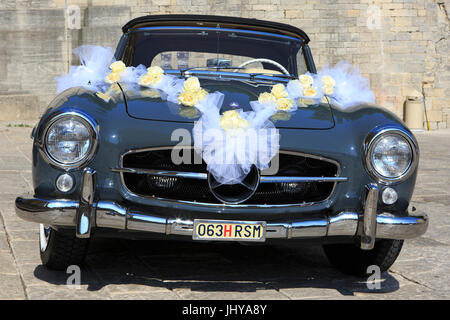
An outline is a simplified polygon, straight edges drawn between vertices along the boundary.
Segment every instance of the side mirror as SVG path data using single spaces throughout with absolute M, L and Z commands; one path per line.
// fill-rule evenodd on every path
M 212 59 L 207 59 L 207 67 L 212 68 L 223 68 L 232 67 L 232 62 L 230 59 L 214 58 L 210 58 Z

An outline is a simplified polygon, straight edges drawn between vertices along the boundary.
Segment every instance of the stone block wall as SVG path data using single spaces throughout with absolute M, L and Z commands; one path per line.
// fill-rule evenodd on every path
M 69 42 L 65 42 L 64 23 L 64 0 L 10 0 L 0 2 L 0 71 L 2 75 L 0 82 L 0 106 L 2 97 L 15 92 L 36 96 L 41 113 L 54 94 L 56 86 L 53 78 L 66 70 L 68 58 L 67 52 L 81 44 L 94 44 L 115 46 L 121 34 L 120 27 L 130 19 L 147 14 L 187 13 L 227 15 L 271 20 L 291 24 L 301 28 L 310 36 L 312 52 L 318 67 L 346 60 L 359 67 L 362 73 L 370 79 L 372 89 L 376 92 L 377 103 L 402 117 L 406 96 L 423 96 L 431 129 L 450 127 L 449 66 L 449 20 L 450 0 L 202 0 L 68 0 L 69 5 L 77 5 L 80 10 L 80 30 L 69 30 Z M 78 63 L 74 57 L 70 57 L 73 64 Z

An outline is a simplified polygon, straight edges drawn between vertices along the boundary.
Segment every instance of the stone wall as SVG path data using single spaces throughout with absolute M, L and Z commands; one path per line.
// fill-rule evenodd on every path
M 347 60 L 359 67 L 363 74 L 370 78 L 372 89 L 376 92 L 377 103 L 402 117 L 406 96 L 424 95 L 428 118 L 433 129 L 450 127 L 449 68 L 448 41 L 450 0 L 238 0 L 85 0 L 68 0 L 69 5 L 77 5 L 80 10 L 80 29 L 68 30 L 69 43 L 65 42 L 64 21 L 64 0 L 0 0 L 0 71 L 2 75 L 0 82 L 0 108 L 15 95 L 33 112 L 17 112 L 37 117 L 37 111 L 42 112 L 55 93 L 54 77 L 65 71 L 69 60 L 67 52 L 81 44 L 94 44 L 115 46 L 121 34 L 120 27 L 129 19 L 148 14 L 183 13 L 215 14 L 265 19 L 292 24 L 305 30 L 311 39 L 311 48 L 318 67 L 343 60 Z M 7 119 L 10 109 L 0 109 L 0 117 Z M 73 64 L 78 63 L 74 57 L 70 57 Z

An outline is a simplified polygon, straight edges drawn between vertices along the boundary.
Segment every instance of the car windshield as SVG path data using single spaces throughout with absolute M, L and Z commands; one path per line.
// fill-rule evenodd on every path
M 144 27 L 133 30 L 125 53 L 127 64 L 135 66 L 142 64 L 146 66 L 158 65 L 167 70 L 181 70 L 192 69 L 215 70 L 222 69 L 228 72 L 234 72 L 258 74 L 289 74 L 296 77 L 301 72 L 307 70 L 305 61 L 302 51 L 302 42 L 297 38 L 269 33 L 245 30 L 201 27 Z

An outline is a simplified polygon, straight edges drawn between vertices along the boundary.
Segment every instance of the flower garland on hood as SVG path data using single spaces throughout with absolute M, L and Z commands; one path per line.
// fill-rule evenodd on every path
M 96 92 L 97 96 L 107 102 L 115 95 L 121 92 L 116 82 L 134 87 L 145 96 L 159 96 L 164 100 L 184 106 L 181 108 L 198 110 L 202 117 L 193 125 L 194 149 L 200 153 L 207 164 L 207 169 L 219 184 L 229 184 L 242 183 L 254 164 L 260 171 L 268 167 L 271 160 L 279 151 L 279 134 L 270 118 L 277 115 L 277 119 L 290 118 L 282 115 L 288 115 L 300 108 L 326 101 L 327 97 L 334 103 L 344 108 L 363 103 L 374 103 L 374 94 L 369 88 L 368 80 L 362 77 L 349 63 L 343 62 L 332 68 L 327 66 L 316 74 L 307 73 L 300 75 L 298 79 L 290 80 L 286 86 L 281 83 L 273 85 L 270 92 L 261 93 L 256 101 L 250 101 L 252 111 L 245 112 L 241 109 L 230 110 L 220 114 L 224 95 L 219 92 L 209 93 L 201 87 L 199 79 L 195 77 L 184 79 L 165 74 L 163 69 L 157 66 L 147 68 L 142 65 L 135 67 L 127 67 L 121 60 L 109 64 L 112 59 L 112 48 L 93 46 L 83 46 L 74 50 L 83 65 L 71 68 L 68 75 L 57 78 L 58 92 L 74 86 L 81 86 Z M 187 114 L 192 114 L 183 110 Z

